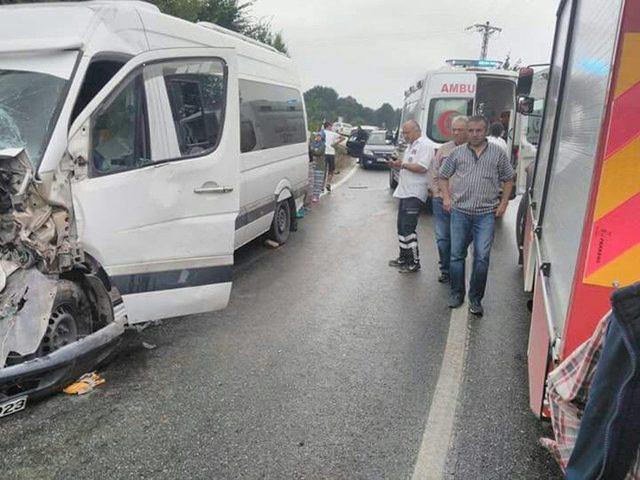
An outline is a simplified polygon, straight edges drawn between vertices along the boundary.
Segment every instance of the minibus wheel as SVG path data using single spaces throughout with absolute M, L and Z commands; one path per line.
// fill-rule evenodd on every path
M 283 200 L 277 204 L 269 235 L 272 240 L 280 244 L 285 244 L 289 237 L 291 228 L 291 209 L 288 200 Z
M 79 285 L 69 280 L 60 280 L 46 330 L 38 350 L 38 356 L 47 355 L 65 346 L 78 340 L 91 333 L 91 310 L 85 293 Z

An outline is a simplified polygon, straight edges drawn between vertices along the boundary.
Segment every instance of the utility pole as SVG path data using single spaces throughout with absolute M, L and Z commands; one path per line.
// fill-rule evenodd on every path
M 488 20 L 485 24 L 477 24 L 470 26 L 466 28 L 467 31 L 474 30 L 483 35 L 480 59 L 485 60 L 487 56 L 489 37 L 495 33 L 503 31 L 498 27 L 490 25 Z

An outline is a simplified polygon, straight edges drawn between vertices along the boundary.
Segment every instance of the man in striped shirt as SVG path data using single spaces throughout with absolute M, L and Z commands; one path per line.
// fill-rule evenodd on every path
M 455 309 L 463 304 L 465 295 L 465 263 L 468 247 L 473 241 L 474 249 L 473 267 L 469 287 L 469 311 L 475 315 L 483 315 L 483 308 L 481 302 L 485 292 L 491 248 L 494 236 L 495 218 L 504 216 L 513 184 L 514 172 L 508 157 L 502 148 L 487 141 L 488 122 L 483 116 L 472 116 L 468 123 L 468 143 L 455 148 L 444 161 L 439 171 L 439 183 L 442 190 L 444 209 L 451 212 L 450 306 Z M 453 180 L 450 190 L 449 179 Z

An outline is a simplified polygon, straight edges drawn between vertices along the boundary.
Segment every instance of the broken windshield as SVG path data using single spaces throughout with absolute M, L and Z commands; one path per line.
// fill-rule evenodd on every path
M 31 71 L 0 69 L 0 149 L 18 147 L 25 147 L 33 166 L 38 166 L 44 153 L 51 129 L 56 119 L 56 112 L 68 80 L 50 74 Z
M 26 149 L 32 164 L 36 167 L 40 164 L 53 127 L 57 118 L 58 107 L 62 99 L 73 67 L 76 53 L 72 52 L 63 52 L 59 54 L 19 56 L 8 56 L 0 59 L 0 149 L 21 147 Z

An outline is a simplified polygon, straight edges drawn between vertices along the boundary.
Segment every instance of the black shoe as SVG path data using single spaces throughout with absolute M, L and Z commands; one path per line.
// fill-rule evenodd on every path
M 420 269 L 420 264 L 418 263 L 406 263 L 399 269 L 399 273 L 405 274 L 418 272 Z
M 403 258 L 399 257 L 396 259 L 390 260 L 388 263 L 388 265 L 392 267 L 399 268 L 405 265 L 407 263 L 406 262 Z
M 437 281 L 440 283 L 448 283 L 450 279 L 449 273 L 441 272 L 438 277 Z
M 331 184 L 327 184 L 326 187 L 327 192 L 331 192 Z
M 480 302 L 470 302 L 469 307 L 469 312 L 474 315 L 479 316 L 483 316 L 483 312 L 484 312 L 483 308 Z
M 448 303 L 448 307 L 453 309 L 459 307 L 464 303 L 464 299 L 456 296 L 450 296 Z

